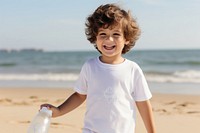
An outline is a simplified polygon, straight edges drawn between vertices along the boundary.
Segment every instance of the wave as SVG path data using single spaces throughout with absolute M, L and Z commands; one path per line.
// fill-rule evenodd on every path
M 171 73 L 157 73 L 153 72 L 151 73 L 147 73 L 146 76 L 147 80 L 151 82 L 161 82 L 166 83 L 164 82 L 179 83 L 200 83 L 200 71 L 194 70 L 187 70 L 185 71 L 177 71 L 173 73 L 169 74 Z
M 177 83 L 200 83 L 200 71 L 194 70 L 189 70 L 185 71 L 177 71 L 173 73 L 152 72 L 146 72 L 145 75 L 147 81 L 151 82 L 168 83 L 166 82 Z M 26 81 L 76 81 L 78 78 L 79 74 L 73 73 L 51 73 L 37 74 L 6 74 L 2 73 L 1 75 L 0 73 L 0 81 L 10 81 L 14 80 L 19 81 L 17 80 Z
M 78 74 L 70 73 L 61 74 L 59 73 L 47 73 L 45 74 L 0 74 L 0 80 L 5 81 L 15 80 L 34 81 L 73 81 L 77 80 L 78 76 Z
M 200 65 L 200 61 L 198 60 L 194 61 L 196 60 L 193 61 L 191 60 L 181 61 L 175 61 L 171 60 L 167 61 L 163 60 L 165 61 L 159 60 L 152 60 L 154 61 L 150 60 L 147 60 L 146 62 L 147 64 L 162 65 L 184 65 L 199 66 Z

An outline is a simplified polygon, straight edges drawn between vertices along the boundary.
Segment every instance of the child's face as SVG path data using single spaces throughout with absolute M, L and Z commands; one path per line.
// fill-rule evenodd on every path
M 124 37 L 123 29 L 122 29 L 120 25 L 118 25 L 116 26 L 111 29 L 110 27 L 106 28 L 99 28 L 97 36 L 96 43 L 98 50 L 101 51 L 102 55 L 104 55 L 108 57 L 112 57 L 118 55 L 122 56 L 121 55 L 122 51 L 124 47 L 124 45 L 129 43 Z

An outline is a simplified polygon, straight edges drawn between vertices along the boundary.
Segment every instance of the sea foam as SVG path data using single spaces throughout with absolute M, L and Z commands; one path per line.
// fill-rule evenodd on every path
M 73 81 L 77 79 L 78 77 L 78 75 L 77 74 L 67 73 L 63 74 L 55 73 L 49 73 L 45 74 L 0 74 L 0 80 L 8 81 L 13 80 L 22 80 L 27 81 L 25 80 L 32 81 L 42 81 L 40 80 L 47 81 Z
M 192 70 L 188 70 L 186 71 L 178 71 L 171 74 L 159 74 L 161 73 L 157 74 L 155 73 L 153 74 L 149 73 L 151 74 L 146 74 L 146 77 L 148 81 L 155 82 L 164 82 L 162 83 L 166 82 L 179 83 L 200 83 L 200 71 Z

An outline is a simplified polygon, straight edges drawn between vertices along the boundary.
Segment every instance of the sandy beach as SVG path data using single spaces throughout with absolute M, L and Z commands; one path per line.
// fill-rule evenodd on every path
M 38 111 L 40 104 L 45 103 L 51 103 L 55 105 L 61 104 L 69 95 L 73 93 L 72 89 L 67 89 L 29 88 L 0 88 L 0 133 L 26 133 L 30 122 Z M 153 98 L 151 100 L 155 117 L 157 133 L 199 133 L 200 129 L 200 95 L 186 95 L 164 94 L 153 94 Z M 83 125 L 83 121 L 85 110 L 85 103 L 78 108 L 72 112 L 64 116 L 52 119 L 50 128 L 49 133 L 80 133 Z M 138 113 L 138 116 L 136 128 L 136 133 L 145 133 L 145 129 L 140 117 Z

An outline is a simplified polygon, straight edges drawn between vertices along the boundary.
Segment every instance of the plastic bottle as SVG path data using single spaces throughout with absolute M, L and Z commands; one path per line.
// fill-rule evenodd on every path
M 50 122 L 52 114 L 52 111 L 47 109 L 46 107 L 43 107 L 37 114 L 32 121 L 28 129 L 28 132 L 26 133 L 48 133 L 49 125 L 50 127 Z

